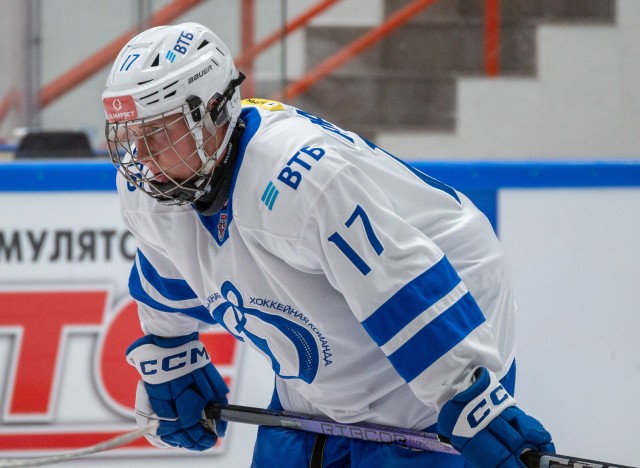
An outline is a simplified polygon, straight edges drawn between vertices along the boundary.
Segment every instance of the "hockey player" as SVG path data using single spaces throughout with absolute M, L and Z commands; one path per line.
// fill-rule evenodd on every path
M 115 60 L 102 97 L 107 116 L 106 134 L 111 158 L 119 171 L 117 182 L 125 224 L 137 240 L 138 251 L 129 281 L 130 293 L 137 302 L 144 335 L 126 350 L 127 359 L 142 374 L 136 397 L 138 421 L 161 420 L 157 433 L 147 436 L 152 444 L 205 451 L 224 435 L 225 423 L 218 423 L 216 435 L 199 424 L 204 406 L 211 401 L 226 402 L 227 388 L 199 340 L 199 332 L 216 323 L 266 357 L 276 376 L 271 408 L 323 415 L 343 423 L 368 422 L 437 432 L 461 452 L 462 456 L 408 450 L 397 446 L 275 428 L 259 427 L 253 464 L 259 468 L 286 459 L 289 466 L 430 467 L 441 466 L 520 467 L 519 455 L 528 448 L 553 452 L 551 437 L 539 422 L 517 408 L 514 398 L 514 301 L 509 271 L 500 245 L 488 221 L 463 194 L 417 170 L 368 141 L 317 116 L 278 102 L 250 98 L 241 102 L 239 86 L 245 76 L 237 71 L 227 46 L 207 28 L 195 23 L 152 28 L 131 39 Z

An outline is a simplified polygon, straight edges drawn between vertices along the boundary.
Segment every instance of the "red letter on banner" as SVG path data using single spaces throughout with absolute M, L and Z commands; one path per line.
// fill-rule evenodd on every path
M 51 398 L 55 389 L 54 383 L 59 378 L 55 374 L 62 349 L 61 340 L 66 327 L 83 326 L 91 326 L 97 328 L 101 323 L 105 308 L 107 291 L 79 291 L 75 292 L 55 291 L 35 291 L 33 292 L 0 292 L 0 327 L 11 327 L 21 330 L 22 338 L 17 350 L 17 364 L 12 388 L 8 388 L 10 397 L 8 413 L 10 417 L 29 417 L 49 415 L 51 408 Z

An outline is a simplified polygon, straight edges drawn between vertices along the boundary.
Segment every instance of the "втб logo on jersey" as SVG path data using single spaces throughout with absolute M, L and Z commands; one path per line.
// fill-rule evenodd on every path
M 322 344 L 323 354 L 327 365 L 327 354 L 330 355 L 328 343 L 315 327 L 311 331 L 306 327 L 299 324 L 280 315 L 272 314 L 248 306 L 238 289 L 229 281 L 225 281 L 221 287 L 221 294 L 225 301 L 212 311 L 212 317 L 240 341 L 248 340 L 270 358 L 273 370 L 283 379 L 300 379 L 310 384 L 314 380 L 319 367 L 319 347 L 314 336 L 314 332 Z M 291 355 L 297 356 L 297 362 L 291 362 Z M 274 336 L 274 331 L 278 332 L 275 338 L 267 338 Z
M 276 200 L 279 194 L 279 191 L 273 183 L 274 182 L 270 181 L 269 182 L 263 194 L 261 199 L 263 203 L 267 206 L 267 208 L 271 211 Z
M 294 168 L 299 169 L 303 169 L 308 172 L 312 169 L 314 163 L 319 161 L 325 154 L 325 150 L 319 147 L 315 147 L 305 146 L 296 152 L 287 162 L 285 167 L 280 170 L 277 180 L 296 191 L 303 178 L 303 172 L 300 170 L 294 170 Z M 273 182 L 270 180 L 262 195 L 261 200 L 267 207 L 271 211 L 278 195 L 279 191 Z

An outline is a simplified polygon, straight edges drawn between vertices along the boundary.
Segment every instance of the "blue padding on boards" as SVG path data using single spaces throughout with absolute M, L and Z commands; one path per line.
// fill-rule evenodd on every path
M 407 161 L 414 167 L 464 193 L 485 213 L 495 228 L 497 224 L 497 192 L 504 188 L 587 188 L 610 187 L 640 187 L 640 160 L 611 160 L 607 161 L 466 161 L 448 162 L 426 161 Z M 114 191 L 116 170 L 108 160 L 80 162 L 61 160 L 57 161 L 34 161 L 28 162 L 16 161 L 0 162 L 0 192 L 79 191 Z

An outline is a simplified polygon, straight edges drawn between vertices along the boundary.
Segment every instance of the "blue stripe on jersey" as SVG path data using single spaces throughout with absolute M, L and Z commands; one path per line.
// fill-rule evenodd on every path
M 134 265 L 131 271 L 128 285 L 131 296 L 136 300 L 152 308 L 163 312 L 176 313 L 182 313 L 207 323 L 214 324 L 216 323 L 206 307 L 202 306 L 186 308 L 180 308 L 172 307 L 157 301 L 148 295 L 142 286 L 142 282 L 138 272 L 138 268 Z M 197 297 L 193 291 L 184 280 L 172 279 L 164 278 L 160 276 L 153 266 L 138 249 L 138 255 L 136 262 L 140 261 L 140 266 L 146 281 L 148 282 L 166 298 L 172 300 L 183 300 L 194 299 Z
M 442 191 L 448 194 L 456 200 L 460 204 L 462 204 L 456 192 L 452 187 L 426 174 L 390 153 L 364 138 L 361 137 L 372 150 L 379 149 L 392 158 L 404 166 L 424 182 L 432 187 Z
M 136 261 L 139 265 L 143 275 L 148 282 L 164 297 L 170 300 L 177 301 L 182 300 L 195 299 L 198 297 L 185 280 L 181 279 L 163 278 L 155 268 L 138 248 Z
M 241 110 L 240 118 L 245 124 L 245 129 L 243 132 L 238 145 L 238 152 L 236 158 L 236 163 L 230 191 L 229 200 L 227 204 L 228 212 L 230 219 L 232 218 L 232 205 L 233 195 L 239 171 L 243 161 L 247 146 L 259 128 L 261 123 L 261 117 L 259 111 L 254 107 L 246 107 Z
M 382 305 L 370 316 L 362 322 L 363 327 L 380 347 L 392 338 L 411 321 L 446 295 L 461 281 L 457 273 L 444 255 L 441 260 L 420 275 L 404 286 Z
M 388 357 L 393 366 L 406 382 L 410 382 L 464 339 L 470 333 L 485 321 L 484 317 L 477 304 L 468 291 L 464 296 L 451 307 L 434 319 L 396 351 Z
M 199 218 L 203 225 L 212 236 L 216 243 L 220 246 L 228 239 L 229 233 L 229 226 L 233 218 L 232 201 L 236 182 L 239 171 L 242 164 L 247 145 L 256 133 L 261 123 L 261 118 L 257 109 L 253 107 L 242 108 L 240 119 L 245 123 L 245 128 L 240 138 L 237 152 L 236 159 L 226 211 L 227 215 L 225 231 L 221 240 L 218 231 L 218 224 L 220 221 L 220 215 L 224 210 L 210 216 L 206 216 L 198 213 Z

